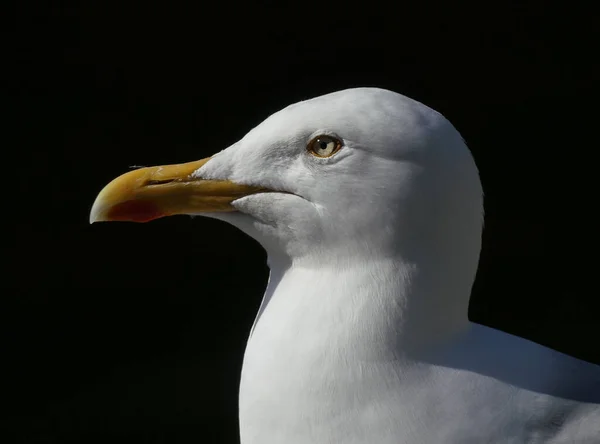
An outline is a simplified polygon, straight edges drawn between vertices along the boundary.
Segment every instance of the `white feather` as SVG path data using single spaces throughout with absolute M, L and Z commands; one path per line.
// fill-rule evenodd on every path
M 240 212 L 212 215 L 235 225 L 259 241 L 267 251 L 272 274 L 246 349 L 240 388 L 240 423 L 242 444 L 363 444 L 600 443 L 600 368 L 518 337 L 468 322 L 467 307 L 480 253 L 483 216 L 483 194 L 475 162 L 460 135 L 444 117 L 422 104 L 398 94 L 377 88 L 360 88 L 341 91 L 289 106 L 266 120 L 233 146 L 221 152 L 195 173 L 198 177 L 229 180 L 283 191 L 247 196 L 233 203 Z M 332 158 L 320 159 L 309 154 L 305 148 L 311 137 L 322 133 L 338 136 L 345 146 Z

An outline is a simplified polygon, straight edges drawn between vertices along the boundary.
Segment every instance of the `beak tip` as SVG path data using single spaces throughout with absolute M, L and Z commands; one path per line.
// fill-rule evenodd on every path
M 96 210 L 95 212 L 93 207 L 92 210 L 90 212 L 89 219 L 89 223 L 92 224 L 93 224 L 100 221 Z
M 94 202 L 90 211 L 89 218 L 89 223 L 92 224 L 98 222 L 106 220 L 102 217 L 105 212 L 103 210 L 103 206 L 102 200 L 99 195 Z

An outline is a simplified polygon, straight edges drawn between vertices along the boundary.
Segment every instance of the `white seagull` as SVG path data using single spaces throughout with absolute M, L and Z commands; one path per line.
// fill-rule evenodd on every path
M 142 222 L 174 214 L 204 215 L 224 220 L 256 239 L 266 249 L 271 276 L 245 350 L 239 397 L 240 434 L 242 444 L 560 444 L 600 444 L 600 367 L 529 341 L 467 320 L 468 302 L 480 255 L 483 214 L 483 194 L 477 167 L 462 137 L 445 117 L 423 104 L 391 91 L 375 88 L 352 88 L 296 103 L 270 116 L 235 144 L 209 158 L 190 163 L 137 169 L 118 177 L 100 192 L 91 211 L 90 222 L 122 220 Z M 517 156 L 508 146 L 506 155 Z

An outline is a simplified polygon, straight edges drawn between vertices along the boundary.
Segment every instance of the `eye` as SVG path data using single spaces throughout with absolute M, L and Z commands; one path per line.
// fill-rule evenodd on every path
M 307 147 L 308 151 L 313 155 L 317 157 L 326 158 L 331 156 L 337 152 L 342 146 L 341 141 L 331 136 L 322 135 L 316 137 L 310 141 Z

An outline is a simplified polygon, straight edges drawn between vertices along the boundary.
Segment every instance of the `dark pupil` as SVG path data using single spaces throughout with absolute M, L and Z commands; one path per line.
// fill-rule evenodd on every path
M 324 150 L 325 149 L 327 148 L 328 143 L 326 141 L 320 140 L 318 141 L 320 149 Z

